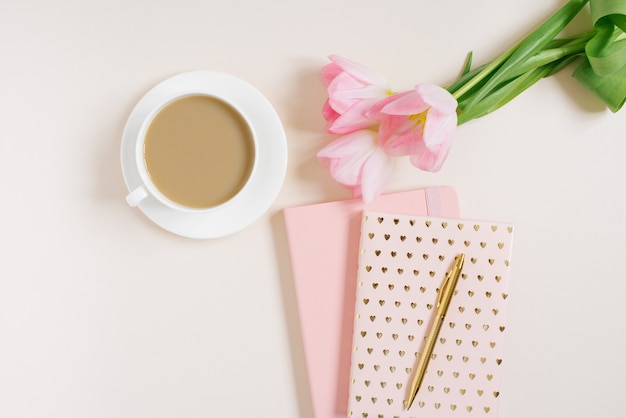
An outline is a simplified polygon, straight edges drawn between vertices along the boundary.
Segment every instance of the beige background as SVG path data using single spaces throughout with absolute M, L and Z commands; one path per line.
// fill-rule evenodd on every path
M 420 82 L 448 83 L 456 76 L 468 51 L 474 50 L 477 64 L 492 58 L 565 2 L 557 1 L 438 0 L 205 1 L 91 0 L 23 1 L 0 0 L 0 241 L 0 417 L 267 417 L 278 418 L 311 417 L 281 210 L 288 206 L 350 197 L 316 162 L 315 153 L 329 141 L 320 110 L 326 95 L 318 74 L 328 54 L 340 54 L 382 72 L 399 91 Z M 439 174 L 421 173 L 400 159 L 388 191 L 435 185 L 455 186 L 464 217 L 515 222 L 517 227 L 501 408 L 502 418 L 622 416 L 626 343 L 624 332 L 626 282 L 622 270 L 626 244 L 625 190 L 626 114 L 611 114 L 569 76 L 570 68 L 534 87 L 499 112 L 459 127 L 449 159 Z M 256 86 L 273 103 L 284 124 L 288 140 L 289 164 L 283 188 L 267 214 L 243 232 L 223 239 L 198 241 L 177 237 L 155 226 L 138 210 L 127 207 L 119 157 L 122 129 L 133 106 L 150 87 L 173 74 L 198 68 L 231 73 Z M 584 25 L 588 16 L 581 16 L 574 26 Z

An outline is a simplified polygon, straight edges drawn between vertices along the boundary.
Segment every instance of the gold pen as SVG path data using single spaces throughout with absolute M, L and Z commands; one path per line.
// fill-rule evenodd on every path
M 452 268 L 448 273 L 442 285 L 437 298 L 436 311 L 436 316 L 433 324 L 427 337 L 422 355 L 420 357 L 410 388 L 408 401 L 405 403 L 407 411 L 411 407 L 423 380 L 435 343 L 442 325 L 462 269 L 464 262 L 464 254 L 462 253 L 457 256 L 454 264 Z

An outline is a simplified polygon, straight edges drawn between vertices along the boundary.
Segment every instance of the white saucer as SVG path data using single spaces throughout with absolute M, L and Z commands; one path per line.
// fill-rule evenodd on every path
M 163 102 L 172 98 L 191 93 L 213 95 L 221 97 L 237 106 L 245 114 L 257 136 L 257 164 L 248 184 L 233 201 L 205 212 L 183 212 L 166 206 L 150 195 L 139 203 L 140 210 L 157 225 L 175 234 L 190 238 L 207 239 L 220 237 L 232 234 L 248 226 L 258 219 L 269 207 L 278 193 L 284 179 L 287 161 L 287 148 L 284 130 L 276 112 L 267 99 L 256 89 L 247 83 L 233 76 L 227 74 L 207 71 L 196 71 L 177 75 L 163 81 L 148 91 L 131 112 L 123 133 L 121 148 L 121 163 L 124 180 L 130 192 L 142 184 L 136 164 L 135 151 L 139 132 L 144 121 Z

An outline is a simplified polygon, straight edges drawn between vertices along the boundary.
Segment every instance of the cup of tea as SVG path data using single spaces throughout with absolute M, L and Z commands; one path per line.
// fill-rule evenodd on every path
M 278 114 L 261 92 L 246 82 L 229 74 L 207 71 L 194 71 L 173 76 L 157 84 L 144 95 L 130 114 L 124 130 L 121 147 L 122 172 L 128 191 L 126 201 L 132 207 L 137 207 L 154 222 L 168 231 L 190 238 L 215 238 L 233 233 L 251 224 L 266 211 L 278 193 L 286 172 L 287 150 L 285 134 Z
M 254 171 L 256 163 L 256 142 L 254 129 L 244 113 L 233 104 L 222 98 L 210 95 L 189 93 L 169 99 L 148 116 L 139 132 L 135 153 L 137 167 L 142 183 L 127 195 L 126 200 L 130 206 L 136 206 L 150 195 L 173 209 L 185 211 L 202 211 L 211 210 L 234 200 L 246 186 Z

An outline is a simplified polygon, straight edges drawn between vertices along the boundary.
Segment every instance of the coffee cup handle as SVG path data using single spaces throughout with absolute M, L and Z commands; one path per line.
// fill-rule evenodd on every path
M 140 202 L 148 196 L 148 192 L 146 190 L 144 186 L 140 186 L 136 188 L 126 196 L 126 200 L 129 206 L 133 207 L 137 206 Z

